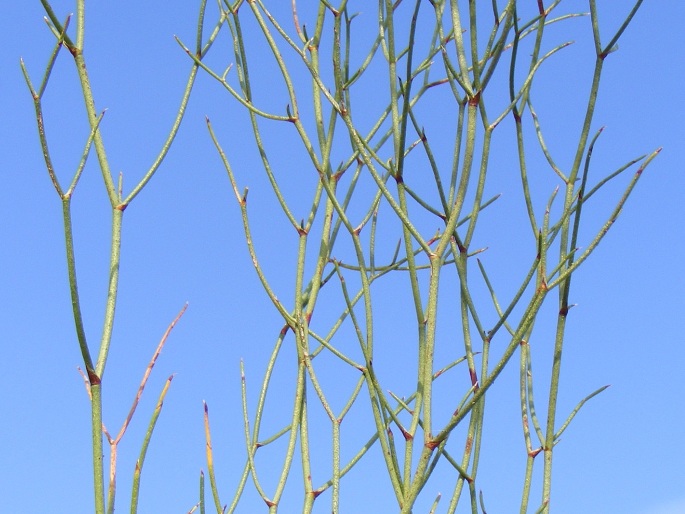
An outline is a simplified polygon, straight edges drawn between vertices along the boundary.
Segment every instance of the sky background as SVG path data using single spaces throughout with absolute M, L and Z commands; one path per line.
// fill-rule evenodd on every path
M 245 456 L 240 397 L 240 360 L 244 360 L 252 414 L 263 370 L 282 322 L 262 292 L 245 248 L 238 206 L 205 126 L 205 114 L 211 118 L 235 168 L 240 187 L 250 186 L 250 209 L 257 248 L 280 296 L 290 299 L 296 238 L 284 226 L 260 167 L 242 109 L 206 75 L 200 74 L 179 136 L 162 168 L 125 213 L 117 325 L 106 372 L 105 425 L 116 433 L 126 415 L 145 367 L 166 327 L 187 301 L 189 306 L 156 365 L 137 414 L 120 447 L 118 510 L 127 510 L 131 472 L 151 410 L 167 376 L 175 375 L 147 456 L 142 480 L 140 512 L 186 512 L 197 502 L 199 473 L 205 466 L 202 400 L 209 404 L 217 469 L 223 502 L 230 502 Z M 587 404 L 564 435 L 555 452 L 553 512 L 672 514 L 685 512 L 685 448 L 683 298 L 684 145 L 685 67 L 681 53 L 685 3 L 647 0 L 607 61 L 592 131 L 606 125 L 593 158 L 595 178 L 611 172 L 632 158 L 664 147 L 642 178 L 621 217 L 575 278 L 562 375 L 559 420 L 584 396 L 607 383 L 612 387 Z M 73 328 L 64 254 L 60 203 L 45 170 L 38 141 L 33 105 L 18 64 L 21 55 L 35 84 L 39 81 L 55 40 L 44 23 L 40 2 L 12 2 L 5 8 L 5 49 L 0 55 L 0 169 L 4 187 L 0 231 L 0 487 L 3 512 L 92 512 L 89 406 L 77 366 L 82 366 Z M 88 4 L 86 55 L 98 110 L 108 108 L 102 128 L 113 171 L 124 173 L 124 191 L 129 191 L 152 162 L 172 122 L 191 64 L 172 36 L 194 43 L 198 2 L 125 2 Z M 540 114 L 549 114 L 549 143 L 562 165 L 568 167 L 579 128 L 578 100 L 587 92 L 592 55 L 588 17 L 551 31 L 546 49 L 569 39 L 578 40 L 544 70 L 534 96 Z M 73 200 L 78 274 L 86 330 L 92 346 L 100 338 L 109 248 L 109 208 L 96 159 L 92 155 Z M 489 395 L 485 445 L 479 487 L 485 487 L 487 512 L 517 512 L 524 459 L 514 368 Z M 520 247 L 522 213 L 515 164 L 508 169 L 512 142 L 502 141 L 491 162 L 494 178 L 485 195 L 504 194 L 487 212 L 475 244 L 491 247 L 482 257 L 504 297 L 512 287 L 506 276 L 529 257 Z M 56 65 L 44 103 L 49 142 L 62 184 L 67 185 L 88 133 L 72 59 L 65 51 Z M 414 341 L 411 325 L 394 315 L 396 291 L 389 287 L 385 306 L 379 306 L 379 364 L 386 373 L 387 387 L 401 395 L 402 355 L 409 355 Z M 282 176 L 299 176 L 285 187 L 299 219 L 310 207 L 299 195 L 308 193 L 313 175 L 279 127 L 265 133 Z M 349 476 L 356 499 L 343 503 L 342 512 L 393 512 L 397 510 L 384 474 Z M 603 222 L 628 175 L 589 206 L 586 239 Z M 286 419 L 292 401 L 285 371 L 275 379 L 280 392 L 267 406 L 275 418 Z M 539 160 L 539 180 L 533 182 L 538 208 L 543 207 L 555 184 L 551 171 Z M 600 2 L 607 34 L 630 9 L 630 2 Z M 544 384 L 550 320 L 540 322 L 540 357 L 533 363 Z M 274 111 L 284 108 L 278 85 L 265 81 L 260 99 Z M 225 37 L 208 59 L 220 69 L 234 60 Z M 368 437 L 368 426 L 355 430 L 356 413 L 346 425 L 351 448 Z M 267 511 L 250 490 L 238 512 Z M 359 27 L 372 27 L 376 9 L 370 7 L 360 16 Z M 76 9 L 71 1 L 52 4 L 60 17 Z M 587 10 L 585 2 L 567 1 L 566 10 Z M 433 108 L 439 116 L 448 116 L 437 95 Z M 434 496 L 428 495 L 418 512 L 426 512 Z M 317 511 L 327 511 L 330 504 L 322 498 Z M 323 311 L 322 324 L 338 311 Z M 324 377 L 333 391 L 337 376 Z M 377 92 L 370 83 L 369 106 Z M 270 72 L 255 65 L 257 75 Z M 446 511 L 446 497 L 437 512 Z

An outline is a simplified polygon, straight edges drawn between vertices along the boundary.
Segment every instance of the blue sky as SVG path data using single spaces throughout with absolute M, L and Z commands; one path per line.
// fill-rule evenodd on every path
M 290 298 L 293 277 L 282 272 L 295 260 L 295 241 L 274 204 L 239 106 L 206 75 L 200 75 L 177 141 L 154 179 L 126 211 L 117 323 L 106 375 L 105 424 L 115 433 L 127 414 L 143 371 L 166 326 L 187 301 L 190 305 L 160 357 L 140 406 L 120 448 L 118 510 L 127 510 L 130 476 L 148 416 L 167 377 L 175 374 L 144 468 L 140 512 L 187 512 L 197 500 L 198 471 L 205 468 L 202 400 L 209 404 L 222 501 L 228 502 L 244 462 L 239 363 L 244 360 L 252 409 L 264 367 L 282 321 L 263 295 L 245 247 L 239 212 L 229 182 L 207 134 L 204 116 L 210 116 L 236 170 L 240 187 L 250 186 L 250 206 L 257 248 L 281 296 Z M 685 96 L 682 92 L 685 70 L 680 54 L 684 3 L 647 1 L 607 62 L 593 127 L 606 126 L 594 156 L 597 176 L 610 172 L 635 156 L 665 148 L 645 173 L 618 222 L 575 278 L 562 379 L 560 419 L 585 395 L 608 383 L 611 387 L 587 404 L 566 432 L 555 453 L 553 512 L 685 513 L 683 413 L 685 346 L 681 328 L 684 281 L 681 269 L 685 248 L 682 241 Z M 0 169 L 4 186 L 0 257 L 0 413 L 0 487 L 4 512 L 92 512 L 88 401 L 76 366 L 82 366 L 71 319 L 59 202 L 45 170 L 39 146 L 32 102 L 19 68 L 20 55 L 37 83 L 54 42 L 37 2 L 12 2 L 5 11 L 8 33 L 0 59 Z M 171 124 L 191 64 L 172 36 L 193 44 L 197 2 L 89 3 L 86 52 L 98 111 L 107 107 L 102 129 L 113 170 L 123 172 L 125 190 L 129 190 L 152 162 Z M 92 345 L 99 339 L 107 278 L 109 209 L 96 160 L 91 158 L 73 200 L 77 261 L 86 329 Z M 518 502 L 524 458 L 517 399 L 514 371 L 490 395 L 480 486 L 485 488 L 489 512 L 514 512 Z M 572 37 L 579 39 L 542 73 L 535 101 L 541 113 L 557 114 L 548 136 L 563 165 L 571 158 L 567 142 L 578 134 L 578 112 L 573 106 L 588 88 L 589 19 L 579 19 L 551 34 L 548 48 Z M 45 101 L 47 129 L 59 176 L 66 184 L 85 142 L 84 115 L 72 62 L 65 51 L 57 63 Z M 517 224 L 502 225 L 509 208 L 519 209 L 517 181 L 506 178 L 507 154 L 493 156 L 492 173 L 503 178 L 489 186 L 490 194 L 504 193 L 484 221 L 480 241 L 491 248 L 482 256 L 492 275 L 506 291 L 509 266 L 517 257 Z M 364 503 L 344 503 L 343 513 L 396 511 L 387 481 L 375 474 L 349 477 Z M 392 348 L 378 350 L 385 360 L 388 388 L 400 393 L 402 363 L 392 359 L 413 346 L 401 321 L 390 316 L 376 328 Z M 284 175 L 312 177 L 279 129 L 266 133 Z M 588 212 L 588 233 L 604 220 L 620 184 L 609 188 Z M 607 33 L 616 27 L 631 3 L 615 2 L 600 6 Z M 285 370 L 282 393 L 268 404 L 275 418 L 286 416 L 291 403 Z M 541 208 L 552 190 L 551 170 L 538 162 L 543 179 L 534 183 Z M 299 183 L 291 182 L 287 190 L 300 218 L 308 211 Z M 211 64 L 230 63 L 233 59 L 225 38 L 209 57 Z M 278 86 L 267 83 L 262 95 L 264 103 L 283 109 Z M 240 512 L 261 512 L 262 505 L 250 491 Z M 352 447 L 367 437 L 369 426 L 348 429 Z M 76 8 L 72 2 L 53 3 L 60 18 Z M 544 382 L 548 351 L 534 363 Z M 549 322 L 542 320 L 538 345 L 544 346 Z M 361 15 L 360 24 L 374 22 L 374 7 Z M 586 10 L 585 2 L 568 1 L 566 10 Z M 331 310 L 316 314 L 324 321 L 337 315 Z M 392 289 L 384 312 L 393 314 Z M 504 238 L 490 241 L 487 230 Z M 338 377 L 325 377 L 332 389 Z

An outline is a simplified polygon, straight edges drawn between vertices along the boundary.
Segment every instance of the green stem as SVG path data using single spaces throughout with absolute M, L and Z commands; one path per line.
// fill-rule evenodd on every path
M 87 342 L 83 321 L 78 290 L 75 258 L 73 236 L 70 206 L 71 196 L 63 198 L 62 203 L 65 241 L 66 255 L 73 316 L 79 346 L 86 369 L 91 385 L 95 376 L 95 372 Z
M 107 295 L 102 337 L 95 372 L 101 380 L 104 372 L 111 342 L 113 329 L 118 289 L 119 270 L 120 262 L 122 221 L 123 217 L 123 211 L 115 207 L 112 212 L 112 225 L 108 288 Z
M 96 514 L 105 514 L 105 498 L 104 475 L 103 450 L 102 417 L 102 388 L 100 382 L 93 383 L 91 378 L 90 388 L 91 400 L 91 425 L 93 468 L 95 510 Z M 113 503 L 113 497 L 108 500 Z

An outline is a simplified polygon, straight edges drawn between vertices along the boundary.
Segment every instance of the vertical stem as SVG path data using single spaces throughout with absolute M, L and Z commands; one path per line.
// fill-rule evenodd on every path
M 70 208 L 71 196 L 63 196 L 62 202 L 66 255 L 73 316 L 76 330 L 77 338 L 87 374 L 91 382 L 93 381 L 94 368 L 87 342 L 83 321 L 78 290 L 74 248 L 72 224 Z
M 552 366 L 552 371 L 548 404 L 546 431 L 544 445 L 543 498 L 544 512 L 549 512 L 549 504 L 551 496 L 551 481 L 556 412 L 558 397 L 562 354 L 570 289 L 571 275 L 559 286 L 559 309 Z M 564 212 L 570 212 L 576 197 L 575 185 L 582 160 L 583 153 L 586 147 L 598 94 L 603 62 L 603 56 L 597 56 L 583 127 L 580 136 L 576 154 L 566 187 L 564 206 Z M 562 225 L 560 237 L 560 251 L 559 262 L 564 262 L 560 274 L 572 264 L 572 260 L 568 260 L 568 253 L 574 249 L 569 248 L 570 228 L 570 216 L 566 216 Z
M 423 309 L 412 238 L 407 226 L 402 226 L 403 237 L 417 325 L 418 353 L 417 387 L 416 398 L 411 422 L 408 432 L 411 436 L 407 441 L 405 446 L 404 479 L 404 491 L 409 489 L 411 482 L 412 455 L 416 441 L 415 434 L 420 421 L 424 406 L 425 395 L 432 382 L 432 357 L 428 363 L 426 332 L 426 319 Z M 400 208 L 409 219 L 409 213 L 403 176 L 404 170 L 407 125 L 410 115 L 410 98 L 412 82 L 412 68 L 414 44 L 420 1 L 416 1 L 410 28 L 408 50 L 406 57 L 406 81 L 402 92 L 403 96 L 402 113 L 398 120 L 399 125 L 395 124 L 395 111 L 399 112 L 399 97 L 392 98 L 393 112 L 394 153 L 396 165 L 395 174 Z M 397 91 L 396 84 L 398 80 L 394 63 L 394 37 L 390 35 L 394 28 L 393 22 L 388 22 L 389 41 L 393 46 L 388 53 L 393 56 L 393 60 L 390 64 L 390 84 L 393 91 Z M 424 424 L 424 442 L 427 438 L 426 425 Z M 391 11 L 387 16 L 392 17 Z
M 76 29 L 77 33 L 76 42 L 76 47 L 82 52 L 84 47 L 85 27 L 85 0 L 77 0 L 77 18 Z
M 101 380 L 104 372 L 111 342 L 115 314 L 118 286 L 120 259 L 122 222 L 123 216 L 123 210 L 115 207 L 112 212 L 112 226 L 108 288 L 103 326 L 103 330 L 96 368 L 96 373 Z
M 93 474 L 94 484 L 95 510 L 96 514 L 105 514 L 104 472 L 103 457 L 102 412 L 102 390 L 100 382 L 93 383 L 91 378 L 90 390 L 91 394 L 91 426 L 93 461 Z M 110 498 L 109 501 L 113 502 L 115 498 Z

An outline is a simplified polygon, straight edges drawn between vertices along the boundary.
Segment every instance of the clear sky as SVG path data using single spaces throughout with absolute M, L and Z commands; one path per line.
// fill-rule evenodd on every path
M 296 241 L 273 202 L 240 107 L 207 76 L 201 73 L 176 142 L 155 178 L 126 211 L 117 322 L 106 377 L 104 421 L 111 433 L 119 431 L 147 363 L 167 325 L 187 301 L 189 306 L 156 365 L 137 414 L 120 447 L 118 511 L 128 509 L 130 477 L 148 418 L 166 378 L 175 373 L 143 471 L 140 513 L 186 512 L 197 502 L 199 471 L 205 468 L 202 400 L 209 404 L 222 501 L 229 502 L 244 462 L 239 364 L 244 359 L 252 414 L 264 368 L 282 322 L 259 286 L 244 244 L 239 208 L 206 129 L 204 115 L 211 117 L 236 169 L 240 187 L 249 186 L 255 239 L 280 296 L 291 298 L 290 263 L 294 262 Z M 634 157 L 664 147 L 642 178 L 620 218 L 575 279 L 563 369 L 559 419 L 585 395 L 606 384 L 612 386 L 585 406 L 564 435 L 555 452 L 553 513 L 671 514 L 685 512 L 685 449 L 683 291 L 685 152 L 682 35 L 685 4 L 674 0 L 647 0 L 606 64 L 593 130 L 606 125 L 596 149 L 596 177 L 609 173 Z M 18 64 L 21 55 L 37 84 L 55 42 L 44 22 L 39 1 L 8 2 L 4 10 L 6 36 L 0 56 L 0 171 L 5 192 L 0 207 L 0 420 L 0 512 L 84 513 L 92 511 L 89 404 L 77 367 L 82 365 L 71 316 L 59 200 L 46 173 L 39 146 L 33 105 Z M 199 1 L 137 2 L 89 2 L 86 53 L 98 111 L 107 107 L 102 129 L 114 172 L 122 171 L 127 192 L 153 161 L 173 119 L 191 63 L 173 38 L 174 33 L 192 46 Z M 108 264 L 109 210 L 96 159 L 92 155 L 73 200 L 78 273 L 86 330 L 93 346 L 101 334 Z M 514 370 L 489 399 L 481 477 L 489 513 L 517 512 L 524 458 Z M 65 51 L 56 65 L 45 101 L 45 117 L 53 156 L 63 184 L 67 184 L 85 143 L 84 112 L 71 58 Z M 578 41 L 552 61 L 535 94 L 541 111 L 582 95 L 589 88 L 590 20 L 584 17 L 551 34 L 547 49 L 572 37 Z M 364 502 L 347 500 L 341 512 L 396 512 L 386 477 L 379 471 L 350 478 Z M 570 107 L 558 118 L 549 136 L 567 166 L 571 155 L 564 141 L 578 136 L 578 112 Z M 284 176 L 313 178 L 313 170 L 301 168 L 286 138 L 266 132 Z M 508 207 L 519 208 L 517 181 L 504 179 L 487 187 L 490 194 L 502 193 L 502 212 L 494 203 L 490 223 L 496 224 Z M 379 339 L 398 346 L 398 354 L 415 343 L 392 318 L 376 325 Z M 588 231 L 602 223 L 620 186 L 610 187 L 588 214 Z M 600 2 L 607 34 L 631 8 L 631 2 Z M 503 243 L 489 240 L 486 231 L 478 237 L 495 257 L 517 249 L 516 235 Z M 212 64 L 225 66 L 235 59 L 224 38 L 209 59 Z M 290 388 L 283 384 L 283 394 L 272 399 L 269 408 L 286 416 L 291 403 Z M 250 491 L 238 512 L 265 512 L 264 506 Z M 265 83 L 264 103 L 283 109 L 277 87 Z M 542 208 L 555 183 L 546 179 L 535 183 Z M 388 389 L 401 382 L 393 374 L 392 351 L 385 350 Z M 493 277 L 507 277 L 507 261 L 492 257 Z M 346 427 L 355 443 L 366 439 L 370 426 Z M 61 0 L 52 4 L 60 18 L 75 10 L 75 3 Z M 376 7 L 357 7 L 371 27 Z M 506 158 L 493 156 L 493 170 L 506 170 Z M 544 376 L 548 354 L 543 351 L 535 366 Z M 568 1 L 567 10 L 587 10 L 586 2 Z M 300 184 L 292 181 L 288 190 L 297 205 Z M 326 499 L 317 506 L 319 513 L 330 510 Z M 540 175 L 553 173 L 540 161 Z M 304 218 L 309 203 L 294 212 Z M 336 310 L 316 314 L 331 319 Z M 448 494 L 448 484 L 434 490 Z M 535 344 L 552 344 L 542 336 Z

